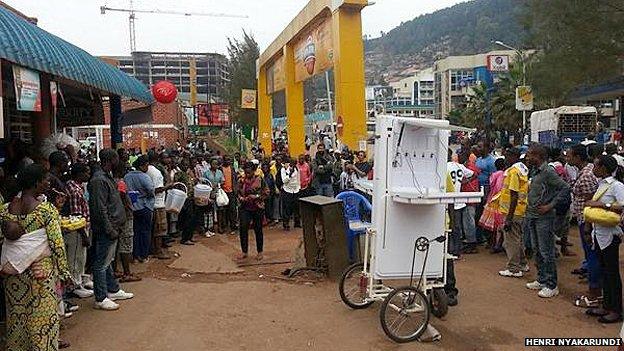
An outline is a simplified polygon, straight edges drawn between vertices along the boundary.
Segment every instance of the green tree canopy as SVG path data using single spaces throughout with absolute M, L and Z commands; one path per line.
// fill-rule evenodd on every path
M 620 0 L 528 0 L 525 17 L 530 34 L 526 46 L 539 50 L 532 60 L 529 79 L 534 88 L 536 99 L 544 105 L 554 106 L 564 103 L 569 93 L 579 86 L 593 84 L 622 74 L 622 59 L 624 55 L 624 3 Z
M 257 126 L 258 122 L 258 117 L 257 110 L 243 110 L 241 107 L 241 93 L 242 89 L 257 89 L 256 68 L 256 61 L 259 57 L 259 46 L 252 35 L 243 30 L 243 35 L 241 39 L 232 38 L 228 38 L 229 74 L 229 80 L 227 88 L 226 99 L 230 107 L 230 115 L 232 120 L 245 125 Z

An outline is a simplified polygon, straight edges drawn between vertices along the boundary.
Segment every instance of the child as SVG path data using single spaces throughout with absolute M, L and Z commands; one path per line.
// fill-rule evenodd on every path
M 340 176 L 339 188 L 340 192 L 347 191 L 351 191 L 355 190 L 354 181 L 357 179 L 357 175 L 354 170 L 354 166 L 352 162 L 347 161 L 344 166 L 344 170 Z

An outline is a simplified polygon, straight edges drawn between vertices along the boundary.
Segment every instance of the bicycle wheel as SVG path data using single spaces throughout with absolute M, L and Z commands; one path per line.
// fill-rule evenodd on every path
M 423 333 L 426 330 L 430 316 L 430 310 L 428 300 L 422 292 L 411 286 L 394 289 L 386 298 L 381 306 L 380 315 L 380 319 L 383 330 L 389 338 L 399 343 L 404 343 L 417 340 Z
M 367 292 L 368 278 L 364 275 L 363 268 L 363 263 L 354 263 L 345 270 L 341 278 L 339 285 L 339 293 L 342 300 L 348 307 L 355 309 L 363 309 L 368 307 L 374 302 L 365 300 L 368 297 Z
M 444 317 L 448 312 L 448 297 L 446 293 L 443 288 L 432 288 L 429 293 L 429 300 L 431 312 L 435 317 L 440 318 Z

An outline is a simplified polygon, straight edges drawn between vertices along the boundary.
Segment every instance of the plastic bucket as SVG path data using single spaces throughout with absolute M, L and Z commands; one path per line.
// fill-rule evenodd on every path
M 201 206 L 205 206 L 209 204 L 210 202 L 210 196 L 213 190 L 211 186 L 204 184 L 198 184 L 194 186 L 194 198 L 196 205 Z
M 137 200 L 138 202 L 139 192 L 137 191 L 128 191 L 128 195 L 130 199 L 132 204 L 136 204 Z
M 187 198 L 187 192 L 179 189 L 171 189 L 167 191 L 165 202 L 165 207 L 166 211 L 174 212 L 179 213 L 182 209 Z M 176 185 L 183 185 L 186 190 L 186 187 L 183 183 L 176 183 Z

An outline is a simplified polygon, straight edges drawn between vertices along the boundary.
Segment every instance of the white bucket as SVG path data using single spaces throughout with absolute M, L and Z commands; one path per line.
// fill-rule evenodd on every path
M 165 202 L 165 207 L 166 211 L 174 212 L 176 213 L 180 213 L 188 196 L 187 197 L 187 192 L 179 189 L 174 188 L 167 191 Z M 183 185 L 186 191 L 186 186 L 182 183 L 176 183 L 176 185 Z
M 205 206 L 210 203 L 210 196 L 213 190 L 211 186 L 204 184 L 198 184 L 194 186 L 194 197 L 196 205 L 201 206 Z

